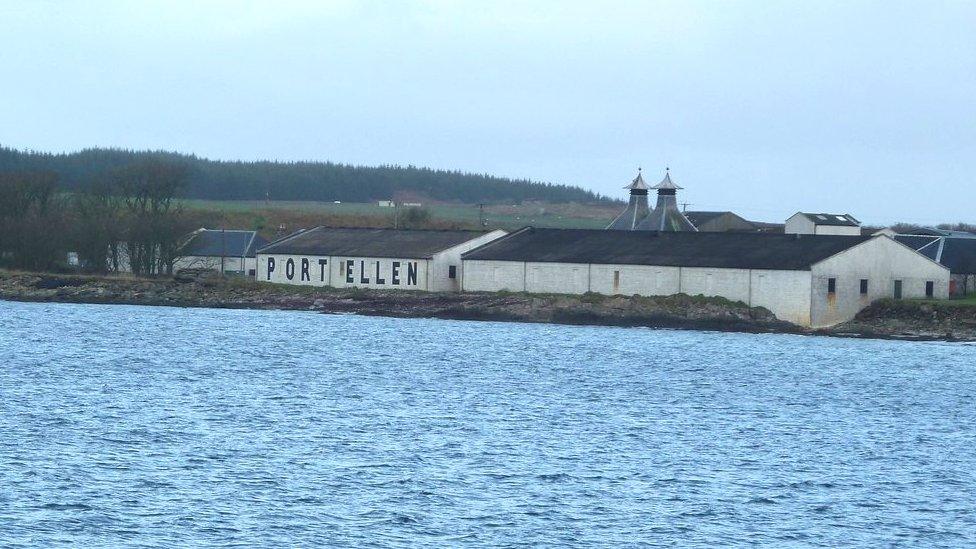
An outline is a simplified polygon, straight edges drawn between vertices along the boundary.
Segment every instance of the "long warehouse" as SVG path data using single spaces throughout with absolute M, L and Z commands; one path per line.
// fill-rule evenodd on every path
M 734 233 L 617 231 L 526 228 L 463 254 L 463 291 L 552 293 L 660 296 L 682 293 L 692 295 L 718 296 L 771 310 L 778 318 L 804 326 L 825 327 L 851 319 L 857 312 L 878 298 L 949 297 L 949 269 L 887 236 L 836 236 Z
M 272 243 L 257 252 L 257 280 L 262 281 L 297 285 L 438 291 L 459 291 L 461 276 L 461 254 L 507 233 L 499 230 L 489 232 L 448 230 L 409 230 L 318 227 L 301 231 Z

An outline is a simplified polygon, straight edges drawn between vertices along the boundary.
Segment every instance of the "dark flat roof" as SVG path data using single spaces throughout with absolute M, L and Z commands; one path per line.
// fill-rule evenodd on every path
M 337 228 L 317 227 L 277 241 L 259 250 L 263 254 L 324 255 L 343 256 L 409 258 L 431 258 L 435 254 L 486 234 L 480 231 L 442 230 L 406 230 L 363 228 Z
M 267 240 L 256 234 L 256 231 L 236 230 L 202 229 L 195 232 L 181 249 L 181 254 L 190 256 L 254 257 L 257 249 L 266 244 Z
M 545 229 L 528 227 L 479 247 L 463 255 L 464 260 L 483 260 L 676 266 L 780 270 L 808 270 L 813 264 L 870 239 L 863 236 L 792 235 L 755 233 L 612 231 L 574 229 Z

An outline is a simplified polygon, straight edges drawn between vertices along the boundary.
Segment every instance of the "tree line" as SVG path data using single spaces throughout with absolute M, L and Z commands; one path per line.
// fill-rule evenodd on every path
M 69 252 L 77 253 L 78 266 L 89 272 L 113 272 L 124 270 L 140 275 L 170 274 L 184 238 L 193 228 L 193 221 L 176 198 L 186 184 L 188 170 L 184 164 L 146 159 L 105 173 L 69 194 L 60 191 L 58 173 L 51 171 L 0 171 L 0 265 L 12 268 L 37 271 L 59 270 L 67 264 Z
M 577 187 L 426 168 L 390 165 L 374 167 L 356 166 L 326 162 L 218 161 L 163 151 L 136 151 L 116 149 L 87 149 L 76 153 L 55 154 L 0 147 L 0 171 L 56 172 L 65 188 L 71 190 L 83 188 L 106 173 L 140 161 L 152 160 L 179 163 L 186 167 L 185 197 L 190 198 L 225 200 L 278 200 L 368 202 L 393 198 L 399 193 L 407 193 L 430 200 L 474 204 L 519 204 L 526 201 L 542 201 L 556 203 L 581 203 L 612 202 L 616 200 Z

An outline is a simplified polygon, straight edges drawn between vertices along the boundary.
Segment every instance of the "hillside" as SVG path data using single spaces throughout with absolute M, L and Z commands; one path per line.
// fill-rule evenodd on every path
M 0 171 L 51 171 L 59 174 L 62 187 L 74 190 L 112 170 L 149 158 L 162 158 L 187 164 L 190 175 L 184 197 L 217 200 L 262 200 L 367 202 L 395 197 L 429 201 L 468 203 L 515 204 L 530 200 L 554 203 L 580 203 L 611 202 L 610 198 L 576 187 L 409 166 L 356 166 L 324 162 L 219 161 L 163 151 L 133 151 L 117 149 L 87 149 L 79 152 L 55 154 L 0 147 Z

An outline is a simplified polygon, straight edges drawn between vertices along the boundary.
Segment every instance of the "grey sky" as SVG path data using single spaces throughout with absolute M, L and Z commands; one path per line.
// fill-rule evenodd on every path
M 619 197 L 639 164 L 652 181 L 668 166 L 692 209 L 732 209 L 754 219 L 781 220 L 797 210 L 849 212 L 867 222 L 976 220 L 976 2 L 581 2 L 111 2 L 0 1 L 0 143 L 17 148 L 63 151 L 95 146 L 166 149 L 225 159 L 310 159 L 362 164 L 412 164 L 574 184 Z

